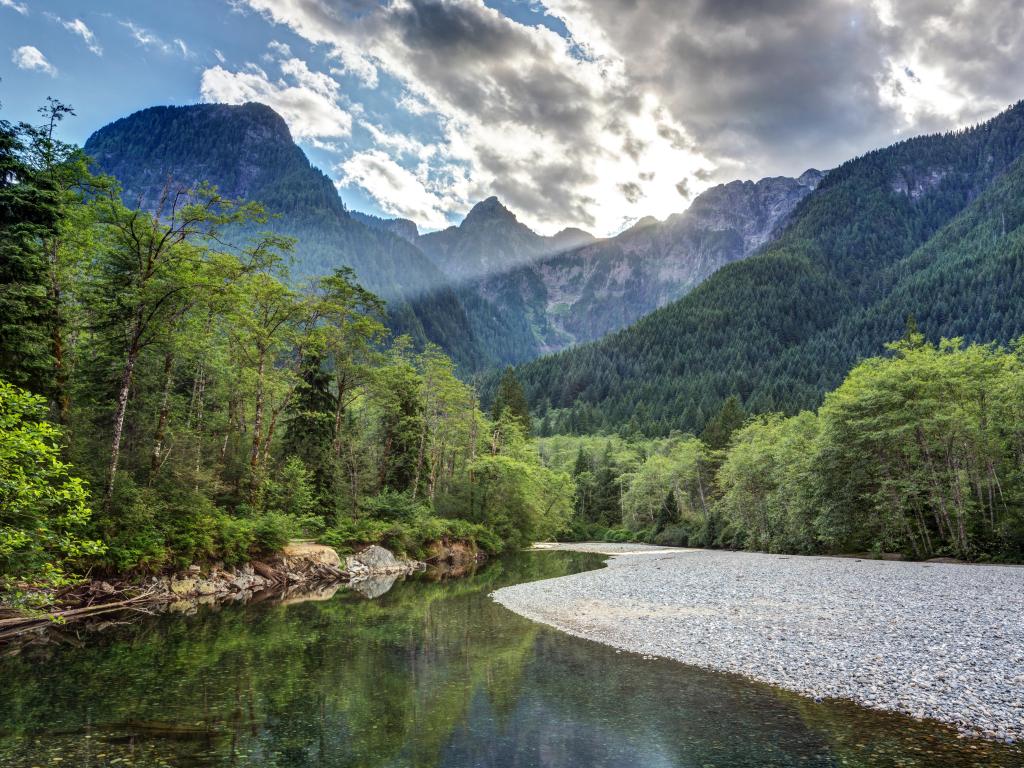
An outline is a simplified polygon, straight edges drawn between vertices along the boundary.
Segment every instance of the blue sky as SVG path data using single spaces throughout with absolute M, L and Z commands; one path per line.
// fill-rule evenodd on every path
M 79 116 L 66 124 L 66 139 L 81 142 L 98 127 L 133 111 L 157 104 L 259 100 L 279 110 L 312 160 L 334 178 L 346 203 L 357 210 L 411 217 L 427 229 L 458 221 L 473 203 L 495 193 L 527 223 L 546 234 L 573 225 L 606 235 L 647 214 L 661 218 L 686 208 L 696 194 L 714 182 L 830 167 L 848 157 L 912 134 L 961 126 L 988 117 L 1024 95 L 1024 16 L 1018 0 L 778 0 L 547 0 L 181 0 L 175 3 L 0 0 L 0 101 L 5 119 L 29 119 L 48 94 L 73 105 Z

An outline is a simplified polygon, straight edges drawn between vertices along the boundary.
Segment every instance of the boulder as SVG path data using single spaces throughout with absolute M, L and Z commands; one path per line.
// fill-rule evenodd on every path
M 300 564 L 305 563 L 322 566 L 329 566 L 340 570 L 342 564 L 338 553 L 331 547 L 310 542 L 291 542 L 282 549 L 282 554 L 289 562 L 291 569 L 297 570 L 302 569 Z
M 347 558 L 346 566 L 348 570 L 352 570 L 352 565 L 358 563 L 371 572 L 385 573 L 400 567 L 401 563 L 388 549 L 375 545 L 371 545 L 360 552 Z

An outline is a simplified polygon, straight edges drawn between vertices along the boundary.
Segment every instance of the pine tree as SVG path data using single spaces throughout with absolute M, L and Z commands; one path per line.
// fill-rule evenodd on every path
M 313 487 L 318 499 L 326 509 L 333 507 L 334 470 L 333 447 L 336 399 L 330 388 L 331 376 L 323 370 L 320 356 L 310 356 L 305 360 L 300 374 L 302 381 L 298 386 L 288 410 L 281 447 L 283 456 L 299 458 L 311 474 Z
M 49 347 L 50 302 L 47 291 L 48 275 L 46 258 L 41 246 L 43 239 L 54 234 L 59 222 L 59 202 L 55 187 L 44 175 L 36 172 L 25 159 L 26 148 L 22 131 L 5 121 L 0 121 L 0 376 L 38 394 L 50 394 L 53 371 L 53 360 Z
M 498 386 L 493 408 L 493 418 L 497 421 L 506 410 L 511 416 L 522 425 L 528 435 L 532 430 L 532 424 L 529 406 L 522 386 L 513 369 L 510 365 L 505 370 Z
M 708 447 L 714 450 L 721 450 L 727 447 L 734 431 L 744 424 L 747 416 L 738 396 L 732 395 L 724 401 L 718 413 L 709 421 L 700 437 Z

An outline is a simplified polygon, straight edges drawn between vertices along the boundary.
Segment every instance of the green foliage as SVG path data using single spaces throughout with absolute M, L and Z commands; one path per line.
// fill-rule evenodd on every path
M 593 522 L 580 498 L 565 533 L 568 538 L 618 539 L 624 529 L 629 540 L 676 545 L 729 547 L 791 553 L 898 552 L 917 559 L 943 555 L 969 559 L 1019 559 L 1024 553 L 1024 480 L 1019 457 L 1024 454 L 1024 361 L 1024 340 L 1010 348 L 945 340 L 934 346 L 911 329 L 887 356 L 867 359 L 853 369 L 817 412 L 804 411 L 790 418 L 778 413 L 754 417 L 731 434 L 726 451 L 713 451 L 702 441 L 688 437 L 607 443 L 634 460 L 612 466 L 621 494 L 613 529 Z M 599 437 L 555 437 L 541 441 L 542 454 L 551 466 L 565 466 L 576 447 L 574 468 L 580 493 L 588 489 L 593 465 L 588 449 Z
M 885 343 L 902 335 L 909 314 L 928 338 L 962 337 L 970 341 L 1007 343 L 1024 333 L 1024 304 L 1019 300 L 1024 248 L 1024 104 L 1018 104 L 983 125 L 948 134 L 914 138 L 850 161 L 829 173 L 816 190 L 798 205 L 781 235 L 751 258 L 725 266 L 685 297 L 649 315 L 626 330 L 517 368 L 535 413 L 550 402 L 549 431 L 574 434 L 619 430 L 624 434 L 668 435 L 673 429 L 701 432 L 726 399 L 736 394 L 751 414 L 778 411 L 791 415 L 818 405 L 858 360 L 883 353 Z
M 229 167 L 204 164 L 209 146 L 178 169 L 185 176 L 203 166 L 241 198 L 273 192 L 267 207 L 228 196 L 205 184 L 182 185 L 183 178 L 121 192 L 113 183 L 89 176 L 82 153 L 51 138 L 59 113 L 53 104 L 45 128 L 0 124 L 0 216 L 4 315 L 0 321 L 2 370 L 35 387 L 33 396 L 4 382 L 0 391 L 0 462 L 0 584 L 61 585 L 72 567 L 102 572 L 161 572 L 200 562 L 238 563 L 278 549 L 294 536 L 318 537 L 343 547 L 378 542 L 404 553 L 421 554 L 433 540 L 458 540 L 495 552 L 555 534 L 569 514 L 574 487 L 567 475 L 547 469 L 523 433 L 524 398 L 495 422 L 483 415 L 475 390 L 457 378 L 455 363 L 434 346 L 387 338 L 384 303 L 343 266 L 299 286 L 282 265 L 311 208 L 318 208 L 347 246 L 370 240 L 397 249 L 392 264 L 400 264 L 402 247 L 350 220 L 330 185 L 303 187 L 313 172 L 294 145 L 270 164 L 281 176 L 225 180 Z M 115 168 L 117 152 L 128 165 L 165 145 L 198 146 L 186 112 L 158 110 L 136 117 L 154 133 L 116 130 L 98 137 L 92 146 Z M 104 489 L 90 517 L 86 485 Z M 251 104 L 240 111 L 266 124 L 265 109 Z M 182 130 L 182 135 L 154 135 L 168 119 Z M 145 209 L 133 210 L 122 200 L 140 197 Z M 459 324 L 441 302 L 435 309 Z M 396 277 L 416 279 L 413 269 Z
M 529 406 L 522 387 L 512 367 L 507 367 L 500 380 L 493 404 L 492 416 L 496 422 L 507 412 L 509 416 L 519 423 L 526 433 L 531 433 L 532 427 Z
M 87 489 L 82 480 L 72 474 L 71 467 L 62 460 L 60 450 L 61 432 L 47 421 L 47 407 L 44 399 L 16 387 L 0 379 L 0 589 L 19 589 L 61 586 L 72 577 L 68 569 L 82 563 L 86 557 L 102 555 L 104 548 L 102 542 L 83 536 L 91 514 Z

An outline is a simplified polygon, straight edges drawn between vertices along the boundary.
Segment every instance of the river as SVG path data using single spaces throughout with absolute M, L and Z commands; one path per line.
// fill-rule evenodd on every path
M 537 552 L 499 558 L 470 577 L 450 581 L 410 580 L 371 600 L 345 589 L 322 601 L 276 602 L 204 608 L 193 615 L 163 615 L 79 637 L 68 627 L 63 642 L 29 647 L 0 659 L 0 764 L 6 768 L 57 765 L 93 768 L 100 766 L 435 767 L 621 768 L 775 766 L 1024 767 L 1024 750 L 961 738 L 948 728 L 838 702 L 820 702 L 731 676 L 624 653 L 528 621 L 492 602 L 488 593 L 501 586 L 600 567 L 602 556 L 567 552 Z

